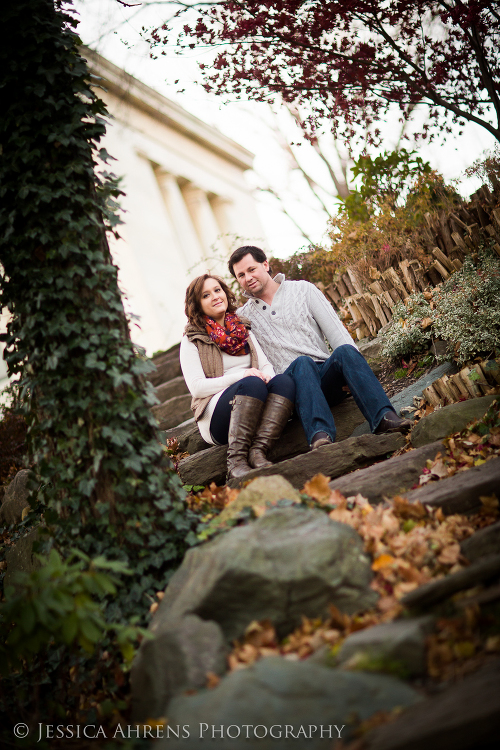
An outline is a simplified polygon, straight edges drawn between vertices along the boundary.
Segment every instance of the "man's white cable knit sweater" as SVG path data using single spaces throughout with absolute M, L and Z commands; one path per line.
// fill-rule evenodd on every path
M 262 300 L 251 297 L 236 313 L 249 319 L 254 333 L 265 354 L 277 373 L 283 373 L 290 364 L 299 356 L 306 355 L 319 362 L 324 361 L 330 356 L 326 341 L 330 344 L 332 350 L 343 344 L 355 345 L 352 338 L 323 294 L 312 283 L 305 281 L 286 281 L 283 274 L 279 274 L 273 279 L 280 285 L 270 305 Z

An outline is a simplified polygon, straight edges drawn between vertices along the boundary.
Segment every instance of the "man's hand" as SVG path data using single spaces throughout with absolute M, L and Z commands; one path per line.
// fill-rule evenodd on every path
M 250 368 L 246 370 L 245 369 L 244 376 L 247 377 L 254 376 L 258 377 L 263 380 L 264 383 L 268 383 L 271 377 L 267 375 L 255 368 Z

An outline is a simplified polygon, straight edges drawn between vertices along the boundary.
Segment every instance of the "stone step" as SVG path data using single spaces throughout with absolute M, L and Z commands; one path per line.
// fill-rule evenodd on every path
M 430 482 L 423 486 L 405 493 L 405 497 L 412 502 L 418 501 L 423 504 L 441 507 L 444 514 L 464 514 L 476 512 L 482 507 L 480 497 L 499 493 L 500 483 L 500 457 L 494 457 L 485 463 L 436 482 Z
M 379 727 L 364 735 L 364 747 L 368 750 L 491 750 L 497 746 L 500 729 L 500 659 L 494 657 L 492 661 L 473 674 L 465 677 L 456 684 L 447 687 L 404 711 L 392 722 Z
M 355 438 L 349 438 L 341 442 L 325 446 L 315 451 L 310 451 L 299 456 L 276 463 L 269 467 L 253 470 L 244 476 L 242 480 L 230 482 L 230 486 L 237 486 L 243 482 L 255 477 L 276 474 L 283 476 L 295 487 L 300 488 L 318 472 L 331 477 L 337 477 L 361 467 L 366 466 L 394 451 L 404 445 L 404 437 L 397 433 L 382 436 L 366 435 Z M 181 460 L 178 465 L 178 472 L 184 484 L 206 485 L 213 481 L 219 484 L 225 483 L 227 446 L 218 446 Z
M 276 462 L 307 452 L 309 448 L 300 420 L 294 415 L 285 428 L 279 441 L 273 448 L 270 454 L 270 460 Z M 340 442 L 351 436 L 355 427 L 363 422 L 364 418 L 352 397 L 348 397 L 341 403 L 331 408 L 337 430 L 336 443 Z M 213 447 L 203 440 L 196 425 L 194 422 L 189 430 L 182 426 L 170 428 L 164 438 L 177 437 L 180 452 L 188 452 L 192 455 Z
M 158 421 L 160 430 L 166 430 L 179 424 L 191 418 L 192 412 L 190 407 L 191 403 L 191 394 L 175 396 L 162 404 L 152 407 L 151 411 Z
M 182 375 L 179 357 L 179 352 L 180 344 L 177 344 L 166 352 L 153 358 L 152 361 L 157 369 L 146 376 L 156 388 L 164 383 Z
M 373 504 L 383 501 L 384 496 L 389 497 L 412 489 L 413 485 L 417 484 L 428 459 L 434 460 L 439 451 L 444 452 L 444 445 L 440 440 L 431 444 L 366 468 L 358 470 L 348 475 L 336 479 L 329 483 L 330 488 L 337 490 L 347 497 L 360 493 Z
M 156 387 L 155 392 L 160 404 L 162 404 L 174 397 L 184 395 L 189 393 L 186 383 L 182 375 L 181 375 Z

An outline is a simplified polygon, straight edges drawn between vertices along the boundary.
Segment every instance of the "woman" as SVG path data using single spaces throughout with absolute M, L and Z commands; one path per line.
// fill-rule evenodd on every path
M 271 464 L 266 457 L 267 452 L 278 438 L 292 413 L 295 394 L 294 381 L 287 375 L 276 375 L 251 331 L 249 322 L 236 316 L 236 298 L 227 285 L 218 277 L 205 274 L 193 280 L 186 291 L 185 310 L 189 322 L 181 342 L 180 353 L 181 368 L 192 399 L 191 406 L 201 434 L 206 441 L 213 444 L 228 444 L 227 461 L 229 479 L 242 477 L 253 468 L 260 468 Z

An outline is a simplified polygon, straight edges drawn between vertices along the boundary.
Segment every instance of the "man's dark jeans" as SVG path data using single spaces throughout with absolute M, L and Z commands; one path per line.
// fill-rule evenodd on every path
M 394 410 L 384 390 L 364 358 L 354 346 L 346 344 L 337 347 L 331 356 L 324 362 L 317 362 L 306 356 L 299 357 L 290 364 L 285 373 L 294 379 L 296 387 L 295 408 L 300 417 L 309 445 L 317 432 L 326 432 L 334 442 L 336 435 L 335 424 L 329 407 L 341 402 L 347 395 L 341 388 L 347 385 L 351 393 L 373 432 L 386 412 Z

